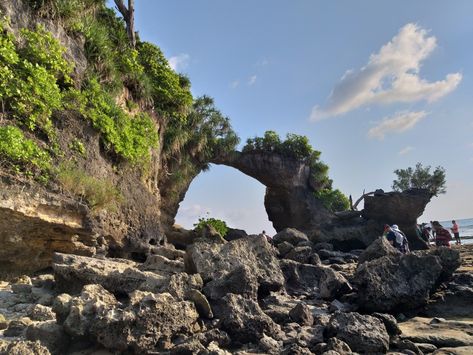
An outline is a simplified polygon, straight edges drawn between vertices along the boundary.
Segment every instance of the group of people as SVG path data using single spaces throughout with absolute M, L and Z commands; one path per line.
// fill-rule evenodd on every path
M 437 246 L 450 246 L 450 242 L 452 239 L 451 233 L 453 233 L 455 240 L 456 245 L 461 245 L 461 239 L 459 233 L 459 227 L 455 220 L 452 220 L 452 226 L 450 229 L 450 231 L 442 226 L 438 221 L 431 221 L 430 225 L 425 223 L 418 226 L 418 230 L 417 231 L 418 235 L 428 243 L 433 240 Z
M 437 221 L 431 221 L 430 224 L 426 224 L 418 225 L 417 232 L 418 236 L 428 243 L 433 240 L 436 246 L 443 246 L 450 247 L 450 242 L 452 238 L 450 231 L 445 228 Z M 385 225 L 383 234 L 394 247 L 404 254 L 409 252 L 409 244 L 406 235 L 400 230 L 398 226 L 394 224 L 393 226 Z M 457 245 L 461 245 L 461 241 L 459 233 L 459 227 L 455 220 L 452 220 L 452 228 L 450 228 L 455 238 Z

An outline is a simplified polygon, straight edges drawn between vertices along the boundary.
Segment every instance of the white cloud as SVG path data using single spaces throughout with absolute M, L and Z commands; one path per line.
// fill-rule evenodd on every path
M 405 155 L 412 151 L 414 148 L 410 146 L 408 146 L 404 147 L 404 148 L 400 150 L 398 154 L 401 155 Z
M 239 80 L 234 80 L 234 81 L 230 83 L 230 87 L 233 89 L 237 88 L 239 85 Z
M 248 80 L 248 85 L 251 86 L 255 84 L 257 79 L 257 77 L 258 76 L 255 75 L 251 76 Z
M 171 68 L 176 71 L 180 71 L 185 69 L 188 67 L 190 59 L 190 55 L 185 53 L 176 56 L 170 57 L 168 61 Z
M 397 112 L 394 116 L 386 117 L 379 121 L 377 125 L 368 131 L 368 136 L 372 138 L 376 138 L 380 140 L 384 139 L 385 135 L 392 132 L 399 133 L 406 131 L 413 128 L 419 121 L 427 115 L 426 111 L 412 112 L 407 112 Z
M 321 108 L 317 106 L 313 107 L 310 118 L 314 121 L 343 114 L 365 105 L 374 104 L 387 104 L 397 102 L 415 102 L 421 100 L 432 102 L 446 95 L 455 89 L 462 79 L 461 73 L 453 73 L 446 75 L 445 79 L 433 82 L 429 82 L 419 76 L 421 64 L 432 52 L 436 47 L 436 38 L 428 35 L 428 31 L 414 24 L 410 23 L 401 28 L 398 34 L 391 39 L 388 43 L 382 46 L 379 52 L 371 55 L 367 65 L 358 70 L 350 70 L 345 73 L 330 95 L 326 106 Z

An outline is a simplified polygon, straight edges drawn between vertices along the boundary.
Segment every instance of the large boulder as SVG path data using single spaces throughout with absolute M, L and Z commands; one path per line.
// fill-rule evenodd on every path
M 178 261 L 172 260 L 156 255 L 151 257 L 150 261 L 141 265 L 132 261 L 123 259 L 102 259 L 66 254 L 55 253 L 53 259 L 53 267 L 57 288 L 60 292 L 79 293 L 83 286 L 89 284 L 100 284 L 110 292 L 126 294 L 138 290 L 154 292 L 170 292 L 175 296 L 182 299 L 188 289 L 201 289 L 202 281 L 199 275 L 189 275 L 183 272 L 172 272 L 172 264 L 180 265 Z M 176 271 L 180 271 L 180 267 L 176 266 Z M 143 271 L 150 268 L 154 271 Z
M 38 341 L 33 342 L 31 341 L 16 340 L 3 346 L 0 339 L 0 355 L 51 355 L 48 349 L 44 346 Z
M 296 245 L 301 242 L 307 241 L 309 240 L 306 234 L 297 230 L 298 229 L 290 228 L 285 228 L 274 236 L 273 239 L 274 244 L 279 244 L 283 242 L 287 242 L 295 246 Z
M 364 315 L 354 312 L 349 313 L 335 312 L 332 316 L 327 327 L 325 334 L 328 338 L 335 337 L 344 342 L 355 352 L 372 354 L 377 353 L 384 353 L 388 350 L 389 344 L 389 336 L 382 321 L 377 318 L 368 315 Z
M 211 281 L 206 284 L 203 289 L 204 294 L 210 299 L 214 301 L 217 301 L 224 297 L 227 293 L 239 294 L 247 298 L 256 299 L 258 290 L 258 281 L 256 276 L 248 266 L 244 265 L 236 268 L 220 278 Z
M 351 291 L 352 289 L 350 283 L 341 274 L 329 267 L 321 266 L 317 265 L 301 264 L 291 260 L 281 260 L 280 264 L 285 278 L 287 292 L 292 293 L 319 294 L 322 298 L 333 299 Z
M 388 312 L 404 311 L 410 309 L 414 309 L 425 304 L 436 287 L 445 275 L 453 272 L 451 265 L 453 265 L 452 253 L 444 253 L 445 259 L 444 264 L 449 266 L 443 267 L 441 257 L 432 254 L 426 253 L 386 256 L 358 265 L 353 281 L 358 287 L 358 303 L 361 308 L 367 311 Z
M 154 350 L 159 350 L 160 344 L 169 343 L 172 337 L 183 335 L 190 335 L 201 328 L 197 323 L 199 316 L 193 302 L 179 301 L 168 293 L 156 294 L 148 292 L 136 291 L 130 294 L 130 301 L 128 306 L 124 307 L 114 296 L 99 285 L 86 285 L 80 296 L 76 297 L 69 301 L 69 313 L 64 322 L 64 329 L 71 337 L 85 337 L 92 340 L 108 349 L 121 352 L 131 349 L 136 353 L 147 353 Z
M 259 293 L 264 295 L 272 291 L 279 290 L 284 284 L 284 277 L 279 266 L 278 260 L 276 257 L 276 251 L 264 237 L 258 236 L 249 236 L 244 238 L 238 239 L 224 244 L 202 240 L 196 242 L 188 247 L 185 260 L 187 273 L 199 273 L 205 282 L 219 279 L 232 272 L 237 268 L 245 266 L 257 279 Z
M 369 247 L 365 249 L 358 259 L 358 263 L 361 264 L 367 261 L 370 261 L 384 256 L 388 256 L 400 254 L 400 252 L 390 244 L 390 242 L 384 237 L 380 237 L 371 243 Z
M 244 298 L 240 295 L 231 294 L 227 294 L 215 309 L 215 314 L 220 320 L 222 329 L 226 331 L 234 342 L 248 343 L 249 342 L 256 342 L 266 334 L 277 339 L 280 335 L 281 329 L 273 320 L 262 311 L 257 302 Z

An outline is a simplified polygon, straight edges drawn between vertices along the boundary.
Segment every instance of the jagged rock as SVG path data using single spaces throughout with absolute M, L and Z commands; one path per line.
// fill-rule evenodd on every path
M 320 293 L 321 297 L 329 299 L 351 291 L 351 287 L 348 281 L 339 273 L 328 267 L 302 264 L 289 260 L 281 260 L 281 268 L 284 274 L 286 281 L 286 289 L 290 292 Z
M 166 273 L 170 273 L 183 272 L 185 271 L 184 262 L 179 260 L 171 260 L 164 256 L 160 255 L 149 255 L 146 261 L 142 264 L 137 266 L 138 269 L 142 271 L 151 271 L 161 273 L 159 272 Z
M 311 349 L 314 353 L 319 354 L 335 354 L 333 355 L 340 354 L 353 354 L 348 344 L 341 340 L 335 337 L 328 339 L 326 343 L 320 343 L 315 346 Z
M 138 270 L 137 263 L 132 261 L 121 259 L 100 259 L 67 254 L 62 254 L 56 253 L 54 256 L 53 268 L 55 275 L 58 290 L 70 293 L 78 293 L 84 285 L 91 284 L 99 284 L 111 292 L 118 293 L 129 293 L 136 290 L 155 292 L 162 292 L 166 291 L 182 299 L 186 291 L 193 288 L 201 289 L 202 282 L 199 276 L 191 275 L 184 273 L 176 273 L 171 275 L 168 266 L 163 267 L 164 271 L 158 275 L 155 264 L 155 272 Z
M 229 228 L 225 236 L 223 237 L 228 241 L 230 241 L 246 237 L 248 234 L 244 230 Z
M 198 340 L 194 339 L 190 339 L 190 340 L 175 346 L 169 351 L 170 355 L 183 355 L 204 354 L 206 351 L 206 347 L 203 346 Z
M 316 251 L 322 250 L 323 249 L 331 251 L 333 251 L 334 248 L 332 244 L 330 243 L 324 242 L 320 242 L 315 244 L 314 245 L 313 249 Z
M 287 254 L 292 250 L 294 249 L 294 247 L 291 243 L 284 241 L 278 244 L 277 243 L 277 247 L 279 252 L 280 257 L 283 257 Z
M 56 318 L 58 322 L 58 323 L 62 324 L 64 322 L 68 315 L 70 311 L 72 296 L 69 295 L 64 293 L 59 295 L 54 299 L 52 307 L 53 312 L 56 314 Z
M 428 353 L 433 353 L 437 348 L 435 345 L 427 343 L 415 343 L 415 344 L 421 352 L 425 354 Z
M 390 336 L 396 336 L 402 333 L 397 323 L 397 321 L 395 317 L 389 314 L 375 312 L 371 315 L 381 320 L 385 326 L 387 331 Z
M 380 258 L 380 257 L 393 255 L 400 254 L 400 252 L 390 244 L 390 242 L 384 237 L 379 237 L 359 256 L 358 263 L 361 264 L 365 262 Z
M 222 244 L 218 243 L 209 243 L 205 241 L 199 241 L 188 247 L 186 258 L 186 270 L 190 273 L 199 273 L 205 282 L 218 279 L 233 271 L 236 268 L 246 265 L 249 269 L 257 278 L 259 286 L 258 291 L 263 294 L 280 289 L 284 283 L 284 278 L 280 269 L 274 250 L 264 237 L 256 236 L 250 236 Z
M 297 344 L 290 344 L 283 348 L 280 354 L 283 355 L 312 355 L 313 353 L 308 349 L 301 346 Z
M 303 303 L 298 303 L 289 313 L 289 315 L 293 321 L 294 321 L 301 325 L 307 325 L 309 326 L 313 324 L 314 320 L 313 316 L 309 308 Z
M 255 342 L 262 338 L 264 334 L 270 334 L 277 339 L 280 335 L 280 327 L 269 317 L 264 313 L 256 302 L 252 300 L 243 298 L 241 295 L 227 294 L 221 301 L 218 306 L 214 309 L 216 317 L 220 319 L 222 329 L 226 331 L 230 336 L 233 342 L 238 342 L 245 343 L 254 341 Z
M 154 255 L 159 255 L 164 257 L 170 260 L 183 260 L 183 259 L 185 255 L 185 251 L 177 249 L 171 244 L 165 244 L 167 245 L 154 247 L 151 251 L 153 256 Z
M 440 281 L 444 281 L 450 279 L 453 273 L 461 264 L 461 260 L 459 251 L 457 250 L 445 247 L 438 247 L 440 248 L 435 248 L 426 252 L 428 255 L 432 255 L 436 256 L 440 258 L 440 263 L 442 267 L 442 271 L 440 277 Z
M 430 294 L 437 285 L 443 272 L 441 261 L 440 257 L 427 254 L 409 254 L 407 255 L 399 255 L 385 256 L 359 265 L 353 279 L 358 288 L 358 303 L 361 308 L 369 311 L 386 312 L 398 310 L 414 309 L 426 303 Z
M 195 304 L 197 310 L 200 316 L 208 319 L 212 319 L 213 317 L 213 313 L 210 305 L 207 299 L 200 291 L 194 289 L 190 289 L 186 294 L 185 298 L 191 301 Z
M 33 341 L 40 341 L 42 345 L 46 346 L 53 355 L 55 354 L 60 355 L 66 353 L 66 349 L 69 344 L 69 340 L 68 336 L 64 332 L 63 327 L 59 325 L 54 321 L 48 321 L 46 322 L 42 322 L 30 325 L 26 330 L 26 339 Z
M 263 337 L 259 340 L 259 345 L 261 349 L 269 354 L 280 354 L 281 350 L 283 344 L 282 341 L 278 341 L 270 337 L 263 333 Z
M 297 262 L 307 264 L 320 265 L 320 259 L 318 255 L 313 252 L 311 247 L 307 246 L 298 247 L 300 246 L 294 248 L 285 255 L 284 258 L 289 260 L 293 260 Z
M 150 292 L 136 291 L 130 294 L 130 304 L 125 308 L 121 307 L 119 303 L 112 294 L 99 285 L 86 285 L 79 297 L 74 297 L 71 301 L 70 312 L 64 323 L 64 330 L 73 337 L 87 336 L 108 349 L 119 351 L 131 349 L 137 353 L 144 353 L 154 349 L 157 345 L 169 342 L 173 336 L 180 334 L 190 334 L 200 329 L 197 323 L 198 314 L 193 303 L 186 301 L 178 301 L 168 293 L 156 294 Z
M 0 348 L 0 355 L 51 355 L 48 349 L 42 345 L 39 341 L 34 342 L 28 341 L 17 340 L 10 343 L 6 346 L 4 350 Z
M 42 321 L 55 320 L 55 315 L 51 308 L 51 307 L 44 306 L 39 304 L 36 304 L 31 307 L 28 311 L 27 316 L 32 320 L 38 321 Z
M 35 192 L 15 186 L 4 185 L 0 178 L 0 243 L 2 247 L 0 251 L 0 270 L 12 274 L 36 271 L 50 266 L 53 251 L 71 252 L 79 254 L 92 255 L 95 250 L 92 246 L 93 242 L 93 235 L 87 224 L 88 215 L 87 208 L 73 200 L 59 195 L 40 190 Z
M 0 313 L 0 330 L 6 329 L 8 327 L 8 323 L 7 319 L 3 316 L 4 315 Z
M 404 354 L 406 350 L 410 351 L 414 354 L 419 355 L 423 355 L 423 354 L 417 346 L 416 344 L 409 340 L 405 339 L 393 338 L 390 343 L 391 348 L 399 350 L 401 350 Z
M 13 320 L 9 322 L 8 327 L 4 332 L 4 336 L 11 337 L 15 337 L 22 336 L 26 330 L 26 329 L 32 322 L 29 318 L 25 317 L 22 318 Z
M 326 337 L 335 337 L 348 344 L 352 351 L 363 353 L 383 353 L 387 351 L 389 346 L 389 336 L 382 321 L 374 317 L 359 314 L 355 312 L 347 313 L 336 312 L 332 316 L 326 330 Z
M 247 298 L 256 299 L 258 290 L 258 281 L 256 276 L 249 267 L 245 265 L 241 265 L 232 271 L 218 279 L 213 280 L 209 282 L 204 286 L 203 291 L 206 296 L 215 301 L 219 300 L 228 293 L 239 294 Z
M 292 228 L 286 228 L 276 234 L 273 238 L 273 242 L 277 245 L 283 242 L 287 242 L 295 246 L 299 244 L 300 242 L 304 242 L 309 241 L 307 235 L 300 231 L 296 229 Z
M 302 326 L 297 323 L 289 323 L 284 325 L 283 329 L 285 336 L 283 339 L 284 344 L 294 343 L 304 348 L 312 348 L 316 344 L 322 342 L 324 338 L 323 334 L 325 328 L 319 325 L 312 326 Z

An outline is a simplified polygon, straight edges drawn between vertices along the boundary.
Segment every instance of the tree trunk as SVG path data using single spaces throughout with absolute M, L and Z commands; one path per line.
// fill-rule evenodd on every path
M 127 32 L 130 42 L 133 48 L 136 46 L 136 35 L 134 29 L 134 0 L 128 0 L 128 9 L 124 4 L 123 0 L 114 0 L 115 3 L 119 11 L 122 15 L 124 20 L 125 20 Z

